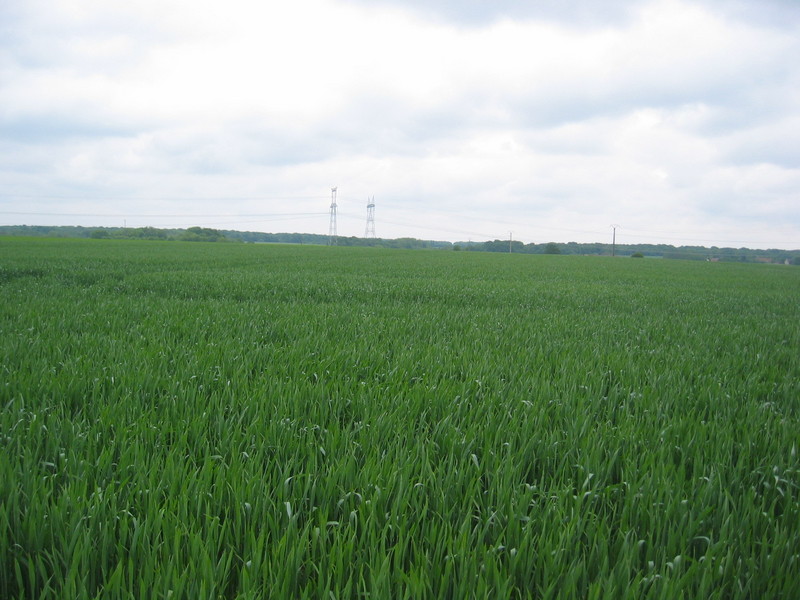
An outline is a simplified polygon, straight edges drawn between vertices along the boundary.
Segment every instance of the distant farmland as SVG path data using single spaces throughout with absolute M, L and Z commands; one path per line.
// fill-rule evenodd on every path
M 800 581 L 800 269 L 769 265 L 300 246 L 0 238 L 0 598 L 797 598 Z

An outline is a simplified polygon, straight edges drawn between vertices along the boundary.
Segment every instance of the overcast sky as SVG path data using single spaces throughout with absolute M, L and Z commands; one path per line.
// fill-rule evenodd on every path
M 525 242 L 609 241 L 617 224 L 617 242 L 797 249 L 800 245 L 800 7 L 798 0 L 299 0 L 288 2 L 253 0 L 6 0 L 0 4 L 0 224 L 61 224 L 174 227 L 200 226 L 251 231 L 328 233 L 332 186 L 338 188 L 338 234 L 364 236 L 367 198 L 374 197 L 377 236 L 452 240 L 516 239 Z

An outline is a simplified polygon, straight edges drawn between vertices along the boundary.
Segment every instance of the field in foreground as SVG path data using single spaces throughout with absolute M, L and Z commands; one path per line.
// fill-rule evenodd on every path
M 622 259 L 255 245 L 0 239 L 0 598 L 797 598 L 800 580 L 800 268 Z

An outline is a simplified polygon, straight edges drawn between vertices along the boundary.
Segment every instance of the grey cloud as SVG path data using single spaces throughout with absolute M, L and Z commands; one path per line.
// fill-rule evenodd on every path
M 699 66 L 694 73 L 687 72 L 682 79 L 678 72 L 672 78 L 667 74 L 618 73 L 614 81 L 597 80 L 581 82 L 575 81 L 563 86 L 550 85 L 540 90 L 534 81 L 528 90 L 501 100 L 514 122 L 527 127 L 551 127 L 603 117 L 617 117 L 642 108 L 674 110 L 693 105 L 708 106 L 708 114 L 695 125 L 677 125 L 708 135 L 721 135 L 732 130 L 752 127 L 773 121 L 777 116 L 793 112 L 792 96 L 780 81 L 780 75 L 774 73 L 751 87 L 748 74 L 722 73 L 711 62 L 706 67 Z M 762 73 L 773 70 L 774 65 L 766 64 L 759 66 Z
M 761 127 L 745 130 L 729 135 L 720 138 L 719 143 L 724 149 L 722 158 L 726 163 L 736 165 L 771 164 L 787 169 L 795 169 L 800 170 L 800 146 L 796 143 L 800 136 L 800 118 L 795 118 L 794 121 L 778 121 Z
M 380 4 L 407 8 L 433 19 L 453 22 L 461 25 L 474 26 L 492 22 L 501 19 L 525 19 L 554 22 L 577 28 L 600 28 L 625 22 L 631 18 L 642 4 L 641 0 L 574 0 L 567 2 L 560 0 L 540 0 L 534 1 L 516 0 L 344 0 L 348 2 L 369 5 Z M 792 28 L 800 21 L 800 3 L 795 0 L 694 0 L 695 4 L 723 12 L 733 18 L 780 28 Z
M 580 27 L 589 25 L 600 26 L 626 19 L 637 3 L 633 0 L 607 0 L 600 2 L 593 0 L 576 0 L 566 3 L 561 0 L 541 0 L 534 2 L 519 0 L 378 0 L 378 3 L 409 8 L 430 18 L 449 21 L 468 26 L 478 25 L 504 18 L 513 19 L 531 19 L 563 22 Z M 347 0 L 353 2 L 374 5 L 375 0 Z
M 240 156 L 243 162 L 253 167 L 278 167 L 295 166 L 321 162 L 334 156 L 341 150 L 342 146 L 338 140 L 332 136 L 317 135 L 320 132 L 300 132 L 283 130 L 277 127 L 255 126 L 237 133 Z
M 176 172 L 201 175 L 216 174 L 240 175 L 254 169 L 296 167 L 322 162 L 343 153 L 354 153 L 353 143 L 343 138 L 341 132 L 320 130 L 298 130 L 277 124 L 259 123 L 259 115 L 253 115 L 248 119 L 239 119 L 205 127 L 197 122 L 176 130 L 165 129 L 156 133 L 143 151 L 148 162 L 154 164 L 168 164 Z
M 387 95 L 374 95 L 363 97 L 321 127 L 322 137 L 339 145 L 338 154 L 353 154 L 407 156 L 420 157 L 433 150 L 438 141 L 460 135 L 464 128 L 470 126 L 469 112 L 471 108 L 464 104 L 446 106 L 438 104 L 428 107 L 410 106 L 397 99 Z
M 780 29 L 793 30 L 800 24 L 800 3 L 795 0 L 697 0 L 701 4 L 728 15 L 732 18 L 750 23 L 773 27 Z
M 0 119 L 0 136 L 6 140 L 26 144 L 48 144 L 64 142 L 75 140 L 134 136 L 142 131 L 142 124 L 125 122 L 128 120 L 118 116 L 93 117 L 88 116 L 48 114 L 47 115 Z

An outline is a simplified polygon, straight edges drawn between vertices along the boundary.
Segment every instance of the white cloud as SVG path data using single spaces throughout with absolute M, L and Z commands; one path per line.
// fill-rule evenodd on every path
M 362 234 L 365 197 L 377 196 L 379 234 L 460 239 L 459 231 L 506 237 L 510 226 L 525 241 L 598 239 L 613 221 L 641 231 L 660 231 L 652 241 L 728 237 L 800 247 L 800 227 L 786 228 L 793 206 L 798 206 L 800 70 L 789 57 L 800 53 L 798 37 L 774 19 L 748 20 L 755 3 L 677 0 L 621 1 L 601 15 L 596 3 L 577 3 L 569 13 L 561 3 L 532 4 L 504 1 L 487 13 L 485 3 L 354 2 L 315 0 L 298 3 L 140 1 L 119 6 L 93 0 L 13 2 L 2 9 L 7 35 L 0 43 L 0 180 L 8 195 L 0 208 L 47 206 L 39 212 L 69 212 L 72 197 L 97 198 L 96 215 L 108 213 L 108 197 L 119 214 L 186 214 L 183 225 L 192 225 L 205 214 L 274 213 L 290 204 L 293 212 L 325 212 L 329 187 L 339 185 L 346 234 Z M 311 215 L 307 221 L 260 223 L 266 229 L 328 230 L 326 219 Z M 784 224 L 782 229 L 763 227 L 764 240 L 752 238 L 751 220 Z M 798 11 L 771 0 L 769 13 L 796 20 Z M 54 211 L 47 195 L 60 197 L 61 211 Z M 89 201 L 80 204 L 82 213 L 93 212 Z M 179 198 L 209 198 L 184 204 Z

